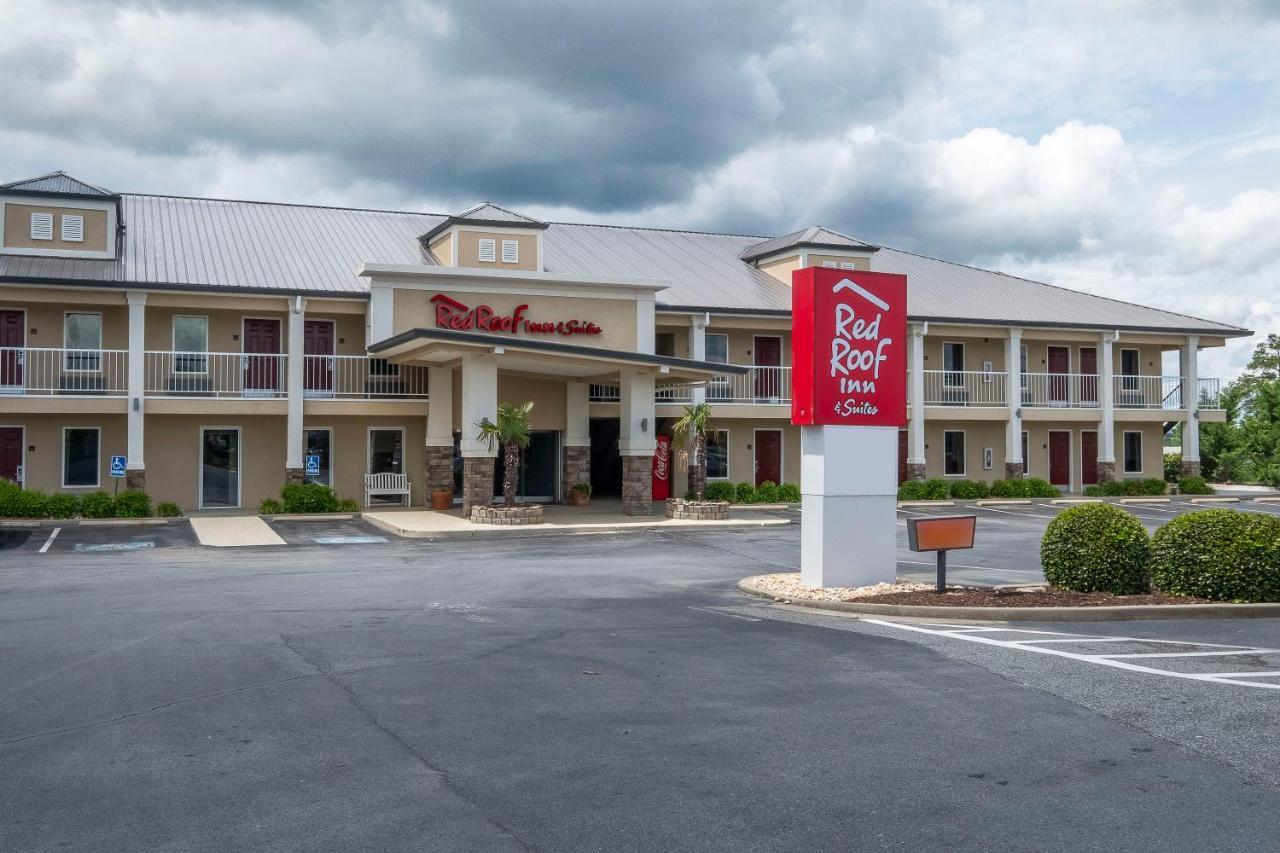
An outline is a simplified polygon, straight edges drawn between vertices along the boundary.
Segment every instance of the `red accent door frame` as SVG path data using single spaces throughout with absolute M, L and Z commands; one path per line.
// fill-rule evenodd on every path
M 757 486 L 766 481 L 781 483 L 783 463 L 782 431 L 777 429 L 755 429 L 753 435 L 753 445 L 755 476 L 754 481 Z
M 332 391 L 334 386 L 333 381 L 333 372 L 336 336 L 335 331 L 335 322 L 331 320 L 305 319 L 304 324 L 304 387 L 305 391 Z
M 1050 430 L 1048 434 L 1049 450 L 1049 475 L 1050 483 L 1055 486 L 1065 486 L 1070 490 L 1072 484 L 1071 469 L 1071 430 Z
M 1096 430 L 1083 430 L 1081 434 L 1081 482 L 1082 486 L 1098 484 L 1098 468 L 1097 464 L 1098 452 L 1098 434 Z
M 242 321 L 242 351 L 245 355 L 244 364 L 244 386 L 245 390 L 276 391 L 281 390 L 279 365 L 280 360 L 274 356 L 280 355 L 281 337 L 281 320 L 274 318 L 258 318 L 244 317 Z
M 21 388 L 24 384 L 24 353 L 26 329 L 25 311 L 18 309 L 0 310 L 0 349 L 0 378 L 0 386 L 12 388 Z
M 21 484 L 24 478 L 25 436 L 25 428 L 20 426 L 5 426 L 0 428 L 0 478 Z

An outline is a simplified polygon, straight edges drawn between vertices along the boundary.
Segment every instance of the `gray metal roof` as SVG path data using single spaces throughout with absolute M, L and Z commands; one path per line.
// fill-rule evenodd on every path
M 462 213 L 456 214 L 452 218 L 456 220 L 473 220 L 487 222 L 502 222 L 523 223 L 533 225 L 541 225 L 542 223 L 530 217 L 489 202 L 484 202 Z
M 359 296 L 367 294 L 367 280 L 355 275 L 361 264 L 437 265 L 418 238 L 449 218 L 443 215 L 146 195 L 123 195 L 125 233 L 119 259 L 94 260 L 0 255 L 0 281 L 94 284 Z M 544 268 L 550 273 L 617 278 L 640 276 L 672 283 L 656 297 L 667 308 L 782 313 L 790 311 L 790 287 L 738 258 L 744 250 L 761 243 L 762 237 L 629 227 L 551 223 L 544 233 Z M 1232 335 L 1245 333 L 1239 328 L 886 248 L 872 255 L 872 270 L 905 273 L 909 278 L 909 312 L 914 319 L 1162 330 Z
M 752 260 L 799 248 L 855 249 L 860 251 L 875 252 L 879 247 L 821 226 L 812 226 L 783 236 L 764 240 L 747 247 L 740 254 L 741 260 Z
M 16 193 L 34 193 L 68 195 L 82 195 L 113 198 L 115 194 L 108 190 L 85 182 L 60 171 L 56 171 L 38 177 L 0 184 L 0 190 Z

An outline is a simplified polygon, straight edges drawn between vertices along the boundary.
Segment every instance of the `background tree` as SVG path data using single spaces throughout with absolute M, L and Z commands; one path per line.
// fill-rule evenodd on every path
M 706 444 L 708 436 L 714 431 L 711 425 L 711 406 L 707 403 L 703 402 L 690 406 L 686 406 L 684 415 L 673 424 L 672 431 L 677 440 L 687 447 L 691 438 L 693 443 L 692 456 L 688 467 L 690 491 L 694 493 L 696 499 L 700 501 L 704 499 L 706 488 Z
M 1201 464 L 1205 476 L 1221 481 L 1242 481 L 1259 482 L 1274 486 L 1280 485 L 1280 335 L 1272 334 L 1257 345 L 1246 371 L 1223 390 L 1220 400 L 1227 416 L 1223 424 L 1201 424 Z
M 518 405 L 503 402 L 498 405 L 496 423 L 486 418 L 478 424 L 478 439 L 490 449 L 501 447 L 504 454 L 503 489 L 504 506 L 510 507 L 515 505 L 515 495 L 519 469 L 520 451 L 529 445 L 531 438 L 529 419 L 534 403 L 528 402 Z

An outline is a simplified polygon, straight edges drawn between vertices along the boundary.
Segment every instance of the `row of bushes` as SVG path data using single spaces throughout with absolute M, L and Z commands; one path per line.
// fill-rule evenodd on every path
M 1167 483 L 1163 480 L 1151 478 L 1140 480 L 1120 480 L 1087 486 L 1084 491 L 1085 495 L 1096 497 L 1145 496 L 1163 496 L 1167 490 Z M 1196 476 L 1183 476 L 1174 480 L 1179 494 L 1188 495 L 1212 495 L 1214 491 L 1204 478 Z
M 1031 478 L 997 480 L 990 484 L 980 481 L 934 478 L 929 480 L 904 482 L 898 487 L 898 500 L 925 500 L 1007 498 L 1051 498 L 1060 496 L 1059 490 L 1043 479 Z
M 1233 602 L 1280 602 L 1280 517 L 1222 509 L 1203 510 L 1178 516 L 1161 526 L 1152 538 L 1138 518 L 1118 507 L 1107 504 L 1087 504 L 1065 510 L 1050 522 L 1041 543 L 1041 559 L 1046 579 L 1052 586 L 1084 592 L 1107 592 L 1124 595 L 1145 593 L 1153 589 L 1170 594 Z
M 332 512 L 357 512 L 360 508 L 358 502 L 352 499 L 342 499 L 330 488 L 322 484 L 314 483 L 288 483 L 281 490 L 280 500 L 268 498 L 261 501 L 259 510 L 262 515 L 323 513 Z
M 758 486 L 746 481 L 735 484 L 730 482 L 718 481 L 707 484 L 705 495 L 707 500 L 721 500 L 741 504 L 764 503 L 795 503 L 801 500 L 799 487 L 793 484 L 778 484 L 771 481 L 764 481 Z
M 79 517 L 92 519 L 115 518 L 144 518 L 153 515 L 152 499 L 143 491 L 128 489 L 113 495 L 103 491 L 95 491 L 81 495 L 61 493 L 47 493 L 34 489 L 24 489 L 13 483 L 0 480 L 0 517 L 28 519 L 68 519 Z M 182 514 L 177 505 L 171 502 L 162 502 L 155 506 L 155 515 L 163 517 L 176 517 Z

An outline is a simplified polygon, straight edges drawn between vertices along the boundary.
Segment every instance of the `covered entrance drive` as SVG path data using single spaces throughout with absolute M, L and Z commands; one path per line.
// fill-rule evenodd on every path
M 651 467 L 656 444 L 655 389 L 704 382 L 718 374 L 747 372 L 748 368 L 657 355 L 578 345 L 557 340 L 519 338 L 501 334 L 418 328 L 370 345 L 370 353 L 393 362 L 428 366 L 430 399 L 427 434 L 427 490 L 452 487 L 453 431 L 460 431 L 463 512 L 469 515 L 471 506 L 489 502 L 501 480 L 497 452 L 477 440 L 475 424 L 496 418 L 500 381 L 504 388 L 502 401 L 517 403 L 544 397 L 542 409 L 535 401 L 533 442 L 522 458 L 523 492 L 531 499 L 560 499 L 573 484 L 591 481 L 593 432 L 590 414 L 589 385 L 608 384 L 620 387 L 617 450 L 621 458 L 621 495 L 623 512 L 630 515 L 651 514 Z M 460 406 L 453 403 L 455 372 L 460 373 Z M 547 412 L 548 405 L 562 410 Z

